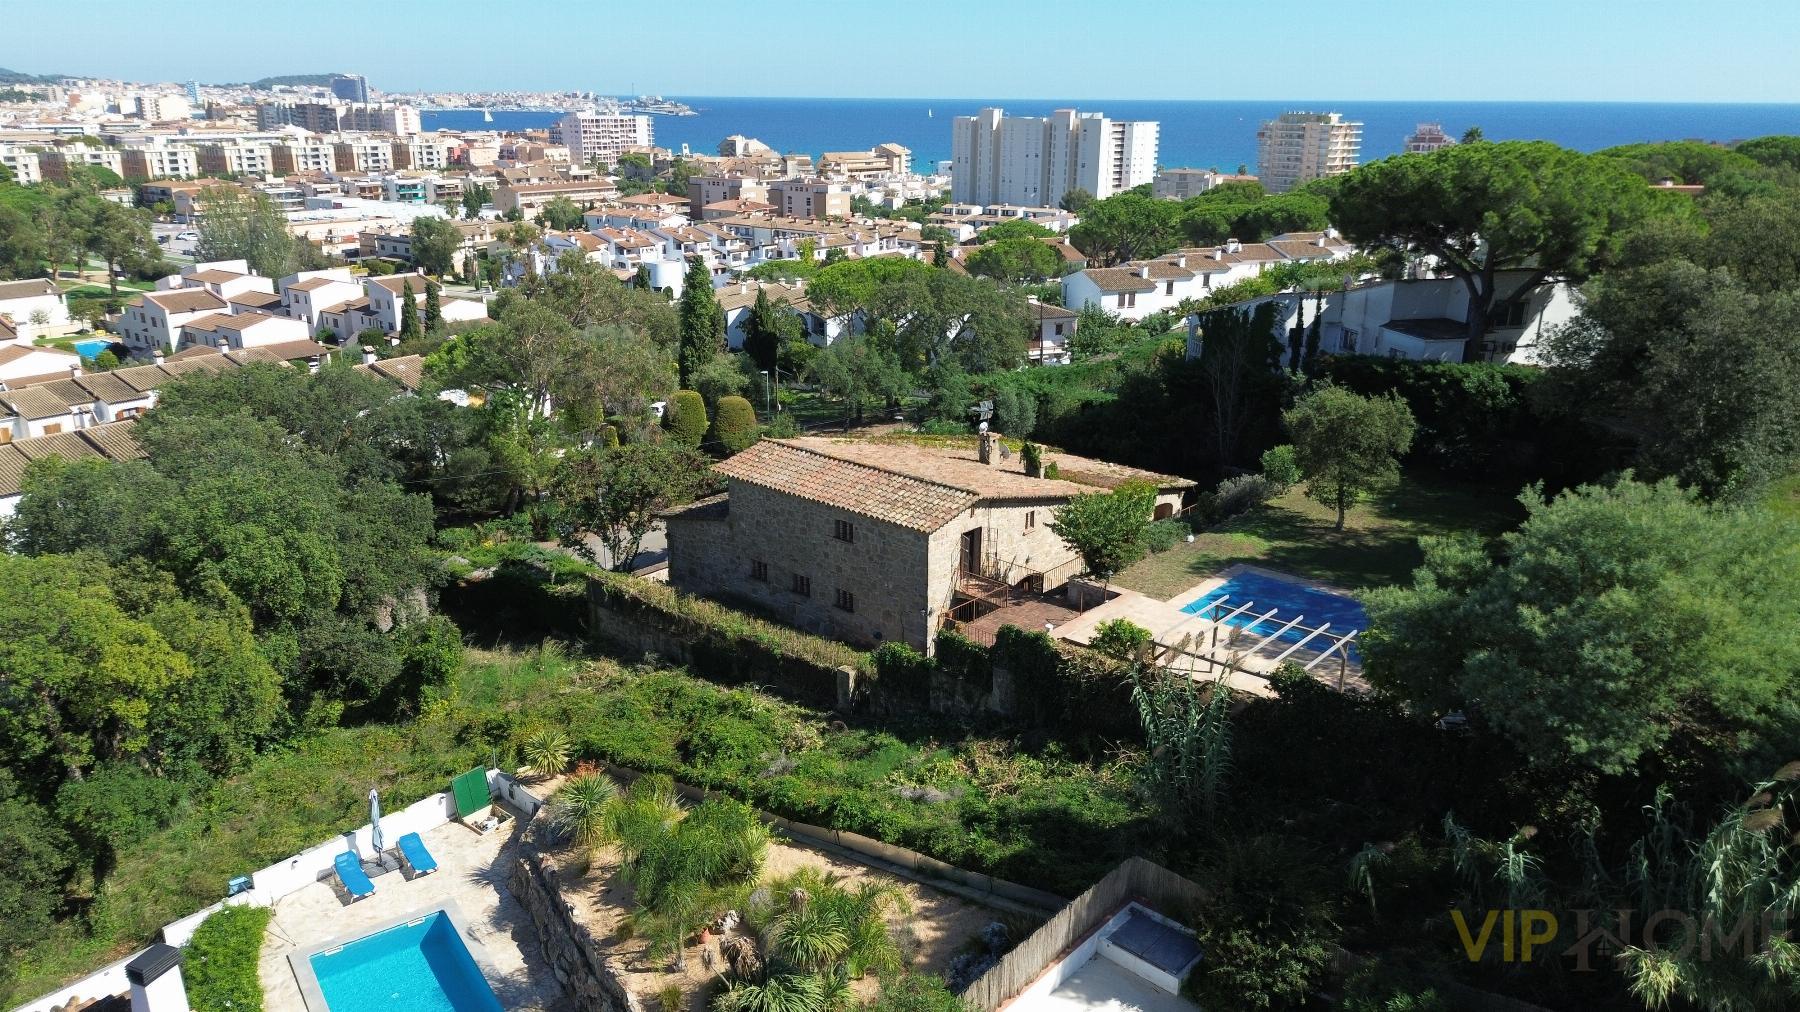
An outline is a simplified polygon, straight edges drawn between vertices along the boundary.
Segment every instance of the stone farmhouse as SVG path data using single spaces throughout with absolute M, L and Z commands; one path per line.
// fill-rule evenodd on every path
M 739 602 L 805 630 L 866 646 L 897 640 L 928 652 L 946 616 L 962 604 L 981 600 L 1002 589 L 1052 591 L 1080 572 L 1083 563 L 1048 527 L 1054 509 L 1074 498 L 1138 479 L 1158 488 L 1155 512 L 1160 519 L 1176 512 L 1191 481 L 1066 454 L 1045 452 L 1044 465 L 1056 464 L 1059 478 L 1032 477 L 992 432 L 973 447 L 807 437 L 765 440 L 714 466 L 729 490 L 667 514 L 670 583 L 683 591 Z

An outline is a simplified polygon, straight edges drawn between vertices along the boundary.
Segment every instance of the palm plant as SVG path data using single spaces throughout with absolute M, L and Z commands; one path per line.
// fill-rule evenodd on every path
M 610 777 L 602 773 L 588 773 L 572 777 L 560 787 L 550 802 L 550 824 L 565 836 L 583 847 L 591 849 L 602 846 L 614 839 L 613 810 L 619 798 L 618 787 Z
M 1349 866 L 1349 876 L 1352 888 L 1356 891 L 1364 894 L 1368 900 L 1372 918 L 1378 918 L 1377 904 L 1375 894 L 1375 874 L 1377 869 L 1383 868 L 1390 862 L 1387 850 L 1377 844 L 1366 844 L 1351 860 Z
M 544 776 L 556 776 L 563 772 L 568 766 L 572 749 L 571 741 L 566 732 L 559 728 L 549 728 L 531 736 L 521 746 L 521 755 L 535 772 Z
M 758 890 L 746 907 L 746 926 L 761 939 L 761 956 L 739 951 L 727 959 L 731 967 L 727 988 L 717 1007 L 723 1011 L 845 1012 L 859 1004 L 850 983 L 871 971 L 896 973 L 904 962 L 887 926 L 888 914 L 907 911 L 904 896 L 892 887 L 870 883 L 847 888 L 839 878 L 806 868 Z
M 1198 806 L 1210 820 L 1215 816 L 1231 771 L 1231 695 L 1222 680 L 1213 683 L 1203 695 L 1191 677 L 1139 665 L 1132 670 L 1132 698 L 1139 711 L 1149 754 L 1146 770 L 1149 781 L 1161 796 L 1172 800 L 1178 812 Z

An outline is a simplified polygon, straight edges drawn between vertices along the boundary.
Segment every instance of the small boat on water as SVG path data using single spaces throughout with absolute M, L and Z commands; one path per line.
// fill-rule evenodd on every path
M 490 110 L 484 109 L 483 121 L 490 123 L 494 121 Z

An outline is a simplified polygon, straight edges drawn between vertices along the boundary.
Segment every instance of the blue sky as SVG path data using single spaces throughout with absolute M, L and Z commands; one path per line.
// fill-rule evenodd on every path
M 103 74 L 141 80 L 248 80 L 267 75 L 348 70 L 365 72 L 376 87 L 398 90 L 573 89 L 695 95 L 887 97 L 1263 99 L 1800 102 L 1800 0 L 1222 0 L 1206 3 L 1141 0 L 902 0 L 710 0 L 626 4 L 610 0 L 235 0 L 0 0 L 0 66 L 32 72 Z

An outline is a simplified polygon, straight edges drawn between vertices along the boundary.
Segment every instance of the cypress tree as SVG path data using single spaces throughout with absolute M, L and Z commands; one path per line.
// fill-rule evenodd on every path
M 401 299 L 399 335 L 404 340 L 418 337 L 421 333 L 420 321 L 412 284 L 410 280 L 404 282 Z
M 428 281 L 426 288 L 426 306 L 424 320 L 424 325 L 427 332 L 435 333 L 440 329 L 443 323 L 440 296 L 440 285 L 435 281 Z
M 691 257 L 678 307 L 679 327 L 678 364 L 680 386 L 689 387 L 692 377 L 720 348 L 724 332 L 724 318 L 713 292 L 710 272 L 701 258 Z

